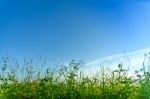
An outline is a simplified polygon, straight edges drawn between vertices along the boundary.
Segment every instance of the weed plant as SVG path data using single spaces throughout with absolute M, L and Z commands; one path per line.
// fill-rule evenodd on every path
M 99 72 L 92 76 L 93 77 L 84 74 L 83 70 L 80 69 L 84 66 L 84 65 L 83 61 L 78 61 L 73 60 L 67 65 L 61 65 L 61 66 L 58 70 L 54 71 L 49 69 L 50 68 L 44 69 L 43 73 L 41 70 L 37 70 L 33 63 L 33 61 L 24 61 L 24 66 L 20 66 L 18 62 L 13 61 L 12 63 L 10 59 L 3 57 L 2 56 L 0 64 L 1 68 L 0 75 L 0 99 L 150 99 L 150 71 L 145 69 L 146 67 L 143 61 L 143 66 L 139 71 L 135 71 L 134 77 L 130 76 L 128 76 L 128 70 L 124 69 L 122 64 L 118 64 L 118 69 L 114 70 L 110 70 L 110 69 L 105 67 L 101 67 Z

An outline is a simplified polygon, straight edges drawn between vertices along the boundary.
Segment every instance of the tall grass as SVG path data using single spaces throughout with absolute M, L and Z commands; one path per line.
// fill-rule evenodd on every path
M 105 67 L 101 67 L 100 71 L 91 77 L 92 76 L 85 75 L 82 69 L 81 69 L 84 65 L 83 61 L 78 61 L 72 60 L 67 66 L 65 65 L 61 65 L 61 66 L 58 70 L 54 71 L 48 68 L 41 72 L 41 69 L 37 70 L 33 63 L 33 61 L 24 61 L 24 65 L 20 66 L 18 62 L 15 61 L 11 62 L 11 60 L 7 58 L 3 57 L 1 58 L 0 85 L 0 99 L 150 99 L 150 72 L 145 69 L 146 68 L 144 64 L 143 65 L 142 69 L 138 70 L 140 71 L 135 71 L 135 75 L 134 77 L 130 76 L 128 76 L 128 70 L 124 69 L 122 64 L 118 64 L 118 69 L 114 70 Z

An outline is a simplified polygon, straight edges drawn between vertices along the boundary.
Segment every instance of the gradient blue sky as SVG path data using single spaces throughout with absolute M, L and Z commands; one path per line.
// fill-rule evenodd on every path
M 47 57 L 53 60 L 58 59 L 63 61 L 67 61 L 73 59 L 82 59 L 88 61 L 119 53 L 137 50 L 150 47 L 150 2 L 147 2 L 132 0 L 73 0 L 0 0 L 0 57 L 7 53 L 11 56 L 18 58 L 28 57 L 31 58 L 42 56 Z

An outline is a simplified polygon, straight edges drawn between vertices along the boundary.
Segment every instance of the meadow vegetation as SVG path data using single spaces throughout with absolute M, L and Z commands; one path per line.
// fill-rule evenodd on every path
M 18 62 L 2 56 L 0 64 L 1 68 L 0 75 L 0 99 L 150 99 L 150 71 L 145 69 L 146 67 L 144 63 L 140 70 L 136 71 L 135 70 L 134 76 L 128 76 L 128 70 L 124 69 L 122 64 L 118 64 L 118 69 L 116 70 L 112 70 L 108 68 L 104 67 L 100 67 L 100 68 L 99 72 L 95 73 L 92 77 L 84 74 L 84 72 L 81 68 L 85 65 L 83 61 L 77 61 L 73 60 L 67 65 L 60 65 L 59 69 L 55 70 L 48 68 L 44 69 L 43 72 L 40 68 L 39 71 L 35 65 L 34 67 L 33 61 L 26 61 L 26 60 L 23 62 L 24 66 L 20 66 Z

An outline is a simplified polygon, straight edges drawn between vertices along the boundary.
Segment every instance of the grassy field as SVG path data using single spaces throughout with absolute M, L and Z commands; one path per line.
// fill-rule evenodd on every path
M 150 72 L 145 70 L 145 66 L 142 67 L 139 71 L 135 71 L 134 77 L 129 77 L 128 75 L 128 71 L 123 69 L 123 68 L 122 64 L 118 64 L 118 69 L 116 70 L 111 70 L 108 68 L 101 67 L 101 69 L 91 77 L 92 76 L 85 75 L 83 70 L 81 69 L 84 65 L 83 61 L 76 61 L 72 60 L 67 66 L 62 64 L 58 70 L 52 70 L 48 68 L 43 70 L 41 73 L 41 69 L 37 70 L 32 61 L 24 61 L 24 66 L 20 66 L 16 61 L 11 62 L 11 60 L 7 58 L 3 57 L 2 56 L 0 64 L 1 68 L 0 75 L 0 99 L 150 99 Z

